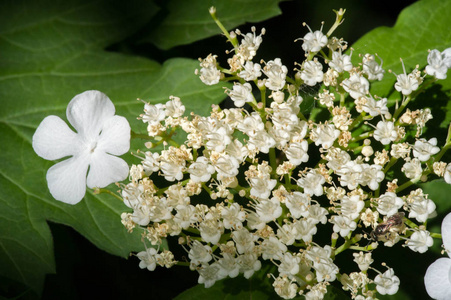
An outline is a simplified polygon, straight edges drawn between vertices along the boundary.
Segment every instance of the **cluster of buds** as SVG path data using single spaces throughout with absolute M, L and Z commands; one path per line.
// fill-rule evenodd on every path
M 128 230 L 142 230 L 147 250 L 139 253 L 140 267 L 153 270 L 158 266 L 185 265 L 199 274 L 199 282 L 210 288 L 217 280 L 242 274 L 248 279 L 265 264 L 272 265 L 270 273 L 276 293 L 287 300 L 303 293 L 306 299 L 322 299 L 329 284 L 336 281 L 356 299 L 373 299 L 378 294 L 395 294 L 400 282 L 393 269 L 382 263 L 383 271 L 377 270 L 372 258 L 372 252 L 379 244 L 389 248 L 399 242 L 414 251 L 424 253 L 432 244 L 433 234 L 427 230 L 426 221 L 437 214 L 434 202 L 420 189 L 413 188 L 416 182 L 441 177 L 451 184 L 451 164 L 439 160 L 451 145 L 450 134 L 441 149 L 436 138 L 421 138 L 426 122 L 433 117 L 428 108 L 412 111 L 407 108 L 408 103 L 433 82 L 446 77 L 446 72 L 451 66 L 451 51 L 430 50 L 427 67 L 422 71 L 417 67 L 411 73 L 385 74 L 380 57 L 370 54 L 363 55 L 357 64 L 352 63 L 351 54 L 345 54 L 346 42 L 331 35 L 343 19 L 344 9 L 336 13 L 336 21 L 327 33 L 311 30 L 302 38 L 305 61 L 296 64 L 293 79 L 287 76 L 289 70 L 279 58 L 265 62 L 254 62 L 264 31 L 257 35 L 254 27 L 251 33 L 223 32 L 234 48 L 227 68 L 220 67 L 214 54 L 201 60 L 201 69 L 195 71 L 206 85 L 214 85 L 224 81 L 234 84 L 225 90 L 236 107 L 227 109 L 214 105 L 209 116 L 185 115 L 185 108 L 179 98 L 173 96 L 164 104 L 145 104 L 144 113 L 140 117 L 148 126 L 147 152 L 137 152 L 142 162 L 130 168 L 130 183 L 122 186 L 123 202 L 133 211 L 122 213 L 122 221 Z M 400 94 L 395 106 L 390 107 L 387 99 L 370 94 L 370 82 L 383 80 L 385 76 L 396 76 L 395 90 Z M 323 113 L 311 114 L 322 120 L 307 119 L 300 108 L 304 100 L 300 91 L 304 85 L 319 87 L 314 106 L 321 109 Z M 354 252 L 356 271 L 348 274 L 342 273 L 335 263 L 336 256 L 346 250 Z M 162 241 L 173 237 L 187 254 L 178 258 L 162 246 Z M 186 140 L 180 145 L 172 138 L 185 132 Z M 217 22 L 215 10 L 209 11 Z M 324 243 L 325 232 L 329 241 Z

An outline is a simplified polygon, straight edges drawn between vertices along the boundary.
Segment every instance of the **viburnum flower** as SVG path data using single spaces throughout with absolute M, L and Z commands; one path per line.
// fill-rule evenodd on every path
M 437 144 L 437 139 L 435 138 L 431 138 L 428 142 L 424 139 L 420 139 L 416 141 L 414 146 L 413 147 L 413 153 L 414 157 L 416 157 L 421 161 L 427 161 L 429 160 L 431 155 L 433 155 L 437 154 L 440 150 L 440 148 L 436 146 Z
M 395 127 L 394 123 L 389 121 L 385 122 L 383 121 L 379 121 L 374 132 L 374 138 L 378 141 L 379 141 L 384 145 L 386 145 L 394 141 L 398 138 L 398 134 Z
M 82 200 L 86 191 L 86 184 L 89 188 L 104 187 L 114 182 L 124 180 L 128 176 L 129 167 L 123 159 L 116 157 L 127 152 L 130 146 L 130 125 L 124 117 L 115 115 L 115 107 L 109 98 L 104 94 L 98 91 L 86 91 L 74 97 L 68 105 L 66 112 L 67 118 L 69 122 L 77 132 L 72 131 L 62 119 L 54 115 L 48 116 L 41 122 L 33 136 L 32 146 L 35 152 L 41 157 L 48 160 L 55 160 L 70 156 L 71 157 L 56 164 L 49 169 L 46 176 L 50 192 L 55 199 L 70 204 L 75 204 Z
M 451 271 L 451 258 L 439 258 L 433 263 L 429 266 L 426 272 L 424 280 L 427 293 L 434 299 L 451 299 L 451 280 L 449 275 Z M 441 227 L 441 231 L 443 243 L 449 257 L 449 252 L 451 249 L 451 213 L 444 218 Z
M 430 52 L 427 59 L 428 63 L 428 64 L 425 68 L 425 72 L 429 75 L 434 76 L 438 79 L 446 79 L 447 75 L 448 68 L 446 58 L 444 54 L 439 51 L 435 49 L 431 51 Z
M 399 288 L 400 281 L 399 279 L 394 273 L 393 269 L 389 268 L 385 273 L 377 275 L 374 281 L 376 284 L 376 288 L 378 292 L 382 295 L 392 295 L 396 294 Z
M 427 251 L 429 247 L 433 246 L 433 240 L 428 231 L 424 230 L 419 230 L 414 232 L 408 240 L 406 244 L 410 249 L 416 252 L 423 253 Z

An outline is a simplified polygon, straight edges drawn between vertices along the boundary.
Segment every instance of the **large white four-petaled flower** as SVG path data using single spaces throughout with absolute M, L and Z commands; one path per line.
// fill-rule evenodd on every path
M 426 274 L 424 279 L 427 292 L 433 299 L 442 300 L 446 300 L 451 299 L 451 259 L 443 257 L 438 259 L 427 268 Z M 444 247 L 447 252 L 448 256 L 451 256 L 450 252 L 451 250 L 451 213 L 449 213 L 442 222 L 441 231 L 443 243 Z
M 86 184 L 89 188 L 104 187 L 114 182 L 123 180 L 127 177 L 129 168 L 127 164 L 123 159 L 116 157 L 129 151 L 130 145 L 130 125 L 124 117 L 115 115 L 115 107 L 109 98 L 104 94 L 98 91 L 86 91 L 74 97 L 69 103 L 66 111 L 67 119 L 76 131 L 72 131 L 62 119 L 53 115 L 47 116 L 38 127 L 33 137 L 32 145 L 35 152 L 44 159 L 51 160 L 56 160 L 66 157 L 70 157 L 56 164 L 49 169 L 46 176 L 50 192 L 55 199 L 71 204 L 75 204 L 82 200 L 86 191 Z

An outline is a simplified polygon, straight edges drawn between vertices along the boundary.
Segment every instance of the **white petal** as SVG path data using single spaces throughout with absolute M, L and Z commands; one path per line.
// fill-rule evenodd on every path
M 442 238 L 445 249 L 451 251 L 451 213 L 447 214 L 449 215 L 446 215 L 442 222 L 441 229 Z
M 53 160 L 76 154 L 79 150 L 80 143 L 77 134 L 71 130 L 65 122 L 59 117 L 51 115 L 46 117 L 40 124 L 33 136 L 32 141 L 32 145 L 35 152 L 41 157 L 48 160 Z
M 98 140 L 97 146 L 98 150 L 109 153 L 115 155 L 121 155 L 129 151 L 130 145 L 130 132 L 131 128 L 128 122 L 124 117 L 119 116 L 115 116 L 108 119 L 105 123 L 101 134 Z
M 87 183 L 88 187 L 92 188 L 97 187 L 104 187 L 114 182 L 121 181 L 128 177 L 129 168 L 127 164 L 123 159 L 104 153 L 100 153 L 96 151 L 91 160 L 91 163 L 87 179 Z
M 49 169 L 46 176 L 50 192 L 55 199 L 70 204 L 75 204 L 82 200 L 86 191 L 86 175 L 88 168 L 88 163 L 86 157 L 73 157 L 56 164 Z
M 101 131 L 106 120 L 112 117 L 115 113 L 115 107 L 109 98 L 104 94 L 98 91 L 86 91 L 74 97 L 68 105 L 66 113 L 70 124 L 76 129 L 78 133 L 90 139 L 95 139 Z
M 445 300 L 447 299 L 451 299 L 451 285 L 449 277 L 449 273 L 451 269 L 451 259 L 447 258 L 440 258 L 429 266 L 426 272 L 424 280 L 427 293 L 434 299 L 441 299 Z

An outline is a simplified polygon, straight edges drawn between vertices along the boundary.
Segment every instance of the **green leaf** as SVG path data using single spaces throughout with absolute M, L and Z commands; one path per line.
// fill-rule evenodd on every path
M 28 285 L 35 293 L 40 294 L 46 273 L 55 272 L 52 237 L 46 220 L 71 226 L 101 249 L 126 258 L 131 251 L 143 250 L 139 229 L 130 235 L 120 223 L 120 214 L 127 209 L 120 201 L 109 195 L 88 193 L 82 202 L 74 206 L 64 204 L 53 199 L 48 191 L 45 175 L 47 170 L 53 163 L 43 160 L 35 154 L 31 146 L 32 135 L 45 116 L 52 114 L 65 118 L 65 108 L 73 96 L 86 90 L 93 89 L 105 92 L 116 106 L 117 114 L 127 117 L 135 131 L 145 132 L 145 124 L 135 118 L 142 112 L 143 104 L 137 98 L 156 103 L 167 101 L 170 95 L 179 96 L 185 104 L 188 112 L 193 110 L 200 114 L 207 114 L 212 103 L 219 103 L 224 96 L 222 85 L 205 86 L 194 73 L 199 61 L 184 59 L 172 59 L 161 65 L 149 59 L 104 51 L 105 48 L 132 35 L 149 21 L 158 10 L 151 2 L 145 0 L 121 1 L 102 0 L 98 1 L 71 0 L 11 1 L 0 2 L 0 96 L 2 107 L 0 111 L 0 190 L 0 276 Z M 131 150 L 143 147 L 143 140 L 132 143 Z M 113 186 L 110 190 L 117 191 L 117 187 Z
M 172 0 L 167 2 L 168 15 L 164 19 L 157 27 L 153 28 L 148 37 L 144 38 L 142 42 L 149 42 L 154 44 L 161 49 L 169 49 L 176 46 L 187 44 L 215 35 L 220 34 L 220 30 L 208 12 L 211 6 L 216 7 L 218 18 L 228 31 L 246 22 L 258 22 L 279 15 L 281 12 L 278 6 L 279 0 L 230 0 L 226 1 L 216 0 L 204 1 L 206 0 Z
M 184 300 L 207 299 L 211 300 L 234 299 L 257 299 L 261 300 L 270 299 L 276 299 L 277 296 L 274 291 L 268 286 L 263 284 L 262 280 L 253 278 L 247 279 L 241 276 L 237 278 L 231 279 L 226 279 L 216 282 L 211 288 L 206 289 L 204 285 L 202 284 L 197 285 L 178 295 L 174 300 Z
M 417 2 L 405 9 L 401 12 L 396 23 L 393 28 L 381 27 L 374 29 L 357 41 L 352 47 L 354 49 L 353 58 L 354 62 L 361 61 L 359 54 L 363 55 L 367 53 L 373 54 L 377 53 L 383 60 L 383 67 L 386 71 L 384 78 L 381 82 L 376 82 L 372 83 L 371 93 L 383 97 L 389 96 L 391 93 L 393 97 L 400 98 L 393 86 L 396 80 L 396 76 L 387 72 L 392 69 L 394 73 L 399 74 L 403 73 L 402 65 L 399 58 L 403 59 L 407 72 L 410 72 L 418 63 L 422 69 L 427 63 L 428 49 L 437 49 L 441 51 L 451 46 L 451 36 L 449 28 L 451 28 L 451 1 L 429 0 L 423 0 Z M 443 86 L 442 90 L 447 91 L 447 95 L 450 96 L 451 80 L 449 76 L 448 79 L 438 82 Z

